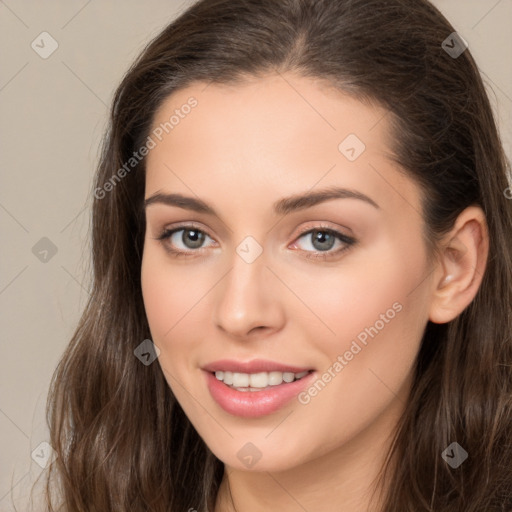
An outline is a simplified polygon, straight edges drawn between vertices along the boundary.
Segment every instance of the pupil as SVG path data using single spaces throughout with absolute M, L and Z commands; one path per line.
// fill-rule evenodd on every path
M 329 233 L 325 231 L 313 231 L 314 237 L 313 245 L 319 250 L 327 250 L 332 248 L 335 240 L 333 236 Z M 318 242 L 325 245 L 320 245 L 319 247 L 314 244 Z
M 183 232 L 182 239 L 183 243 L 191 248 L 197 248 L 201 246 L 204 238 L 204 234 L 197 230 L 187 230 Z M 186 239 L 186 235 L 188 235 L 188 240 Z

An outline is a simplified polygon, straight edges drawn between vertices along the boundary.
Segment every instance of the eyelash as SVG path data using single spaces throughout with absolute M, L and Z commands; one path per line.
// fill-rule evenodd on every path
M 350 249 L 357 243 L 356 239 L 348 236 L 332 228 L 321 224 L 312 228 L 308 228 L 300 233 L 295 240 L 298 240 L 306 235 L 313 233 L 315 231 L 329 234 L 333 236 L 344 244 L 344 246 L 334 251 L 312 251 L 298 250 L 307 253 L 306 258 L 311 259 L 327 260 L 333 258 Z M 211 238 L 205 231 L 192 224 L 188 224 L 169 229 L 164 229 L 159 236 L 154 238 L 163 244 L 166 251 L 174 257 L 195 257 L 191 254 L 199 252 L 205 248 L 193 249 L 186 251 L 179 250 L 172 248 L 169 244 L 165 243 L 171 236 L 177 232 L 190 230 L 197 231 Z

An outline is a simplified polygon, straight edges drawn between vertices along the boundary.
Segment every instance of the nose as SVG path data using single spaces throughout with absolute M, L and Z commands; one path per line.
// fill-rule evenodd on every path
M 234 338 L 240 339 L 275 332 L 282 328 L 285 319 L 283 303 L 280 299 L 279 282 L 266 266 L 266 261 L 263 254 L 249 264 L 235 253 L 232 262 L 232 268 L 216 288 L 213 318 L 215 325 L 225 333 Z

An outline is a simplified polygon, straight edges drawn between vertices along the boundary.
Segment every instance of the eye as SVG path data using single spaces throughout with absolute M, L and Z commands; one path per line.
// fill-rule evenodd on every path
M 294 246 L 298 245 L 300 250 L 307 253 L 307 258 L 312 258 L 325 259 L 337 256 L 348 249 L 356 243 L 355 239 L 344 234 L 334 229 L 322 226 L 318 226 L 302 233 L 294 242 Z M 178 226 L 172 230 L 167 228 L 155 239 L 160 240 L 167 252 L 175 256 L 193 256 L 200 252 L 208 246 L 203 245 L 209 240 L 211 245 L 214 240 L 204 231 L 193 225 Z M 302 248 L 297 242 L 303 238 L 306 242 Z
M 161 241 L 167 251 L 177 256 L 185 256 L 190 255 L 195 252 L 200 252 L 205 241 L 208 239 L 213 242 L 213 239 L 207 235 L 204 231 L 192 225 L 183 226 L 173 229 L 165 229 L 156 239 Z
M 308 252 L 308 258 L 320 258 L 324 259 L 338 255 L 348 249 L 356 243 L 355 239 L 331 228 L 319 226 L 304 232 L 298 237 L 294 245 L 298 245 L 297 241 L 303 239 L 307 242 L 302 247 L 298 247 L 303 251 Z

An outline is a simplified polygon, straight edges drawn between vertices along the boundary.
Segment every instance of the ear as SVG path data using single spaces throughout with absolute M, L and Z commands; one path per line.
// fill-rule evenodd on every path
M 458 217 L 452 230 L 441 241 L 439 265 L 435 273 L 434 288 L 430 307 L 429 318 L 433 323 L 446 323 L 457 317 L 471 302 L 474 298 L 482 281 L 487 262 L 489 245 L 487 224 L 484 213 L 480 207 L 472 206 L 465 209 Z

